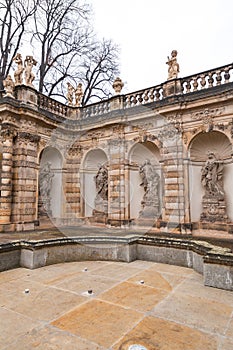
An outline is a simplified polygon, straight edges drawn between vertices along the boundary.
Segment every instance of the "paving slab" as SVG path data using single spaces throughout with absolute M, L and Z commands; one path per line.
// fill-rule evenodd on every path
M 147 350 L 228 350 L 233 349 L 233 292 L 203 286 L 202 276 L 191 269 L 182 267 L 143 261 L 136 261 L 129 263 L 102 261 L 83 261 L 48 266 L 33 270 L 20 268 L 0 273 L 0 350 L 29 350 L 34 349 L 45 350 L 131 350 L 133 345 L 143 346 Z M 88 288 L 93 289 L 93 294 L 86 293 Z M 29 293 L 25 293 L 25 289 L 29 289 Z

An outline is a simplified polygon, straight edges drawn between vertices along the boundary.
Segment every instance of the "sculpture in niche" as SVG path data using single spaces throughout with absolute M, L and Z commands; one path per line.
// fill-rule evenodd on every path
M 84 95 L 82 88 L 82 83 L 79 83 L 77 87 L 74 92 L 75 92 L 75 105 L 76 107 L 80 107 L 81 105 L 82 99 Z
M 44 209 L 48 215 L 50 212 L 51 207 L 50 209 L 51 195 L 50 197 L 52 185 L 52 180 L 54 176 L 54 174 L 52 171 L 50 162 L 46 162 L 42 168 L 40 172 L 39 179 L 40 195 L 41 201 L 42 199 Z
M 67 95 L 66 95 L 68 103 L 68 106 L 72 106 L 73 105 L 73 101 L 74 87 L 70 84 L 72 83 L 67 82 Z
M 17 53 L 15 57 L 14 56 L 13 60 L 17 65 L 17 69 L 14 73 L 15 83 L 15 85 L 19 85 L 23 83 L 23 73 L 24 69 L 23 64 L 22 57 L 20 53 Z
M 37 62 L 33 57 L 34 56 L 27 55 L 25 61 L 24 60 L 25 73 L 25 81 L 26 85 L 33 87 L 34 87 L 33 84 L 32 84 L 35 78 L 35 76 L 32 72 L 33 65 L 36 66 Z
M 142 205 L 142 209 L 139 214 L 139 217 L 150 218 L 154 218 L 154 219 L 159 217 L 160 202 L 159 195 L 159 185 L 160 177 L 156 171 L 156 167 L 155 166 L 151 164 L 150 160 L 147 159 L 140 167 L 139 170 L 140 175 L 142 179 L 140 186 L 143 186 L 144 190 L 144 195 L 141 204 Z
M 94 179 L 96 187 L 95 208 L 94 212 L 93 210 L 93 215 L 95 216 L 102 213 L 107 214 L 108 210 L 108 170 L 106 166 L 104 165 L 99 165 L 99 168 L 97 173 Z
M 169 65 L 168 70 L 168 80 L 174 79 L 178 77 L 179 69 L 179 64 L 177 62 L 177 51 L 175 50 L 174 49 L 171 53 L 171 58 L 168 57 L 168 61 L 165 63 Z
M 201 221 L 214 222 L 218 221 L 223 222 L 227 222 L 228 218 L 227 217 L 226 210 L 225 197 L 223 185 L 223 173 L 224 167 L 223 162 L 219 161 L 216 156 L 214 152 L 209 151 L 207 159 L 201 170 L 201 181 L 205 191 L 202 201 L 203 211 L 201 215 Z
M 4 91 L 5 89 L 6 95 L 5 93 L 4 97 L 14 97 L 13 94 L 13 92 L 15 85 L 10 75 L 9 74 L 5 80 L 3 80 Z
M 203 167 L 202 166 L 201 177 L 201 181 L 205 189 L 205 195 L 208 196 L 220 197 L 224 197 L 223 182 L 223 163 L 217 160 L 216 156 L 215 156 L 214 152 L 209 152 L 208 154 L 208 158 Z
M 97 193 L 97 196 L 104 200 L 108 200 L 108 171 L 106 166 L 102 165 L 99 168 L 99 169 L 96 176 L 95 177 L 95 181 Z

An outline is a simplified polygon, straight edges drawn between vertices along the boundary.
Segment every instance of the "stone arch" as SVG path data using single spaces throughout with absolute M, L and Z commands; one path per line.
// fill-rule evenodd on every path
M 97 192 L 96 190 L 95 177 L 99 169 L 99 167 L 104 165 L 107 166 L 108 164 L 108 159 L 106 154 L 104 150 L 99 148 L 90 150 L 85 154 L 81 163 L 80 171 L 81 193 L 81 206 L 82 216 L 89 217 L 93 216 L 93 210 L 95 210 L 95 200 Z
M 217 131 L 212 131 L 207 133 L 202 132 L 195 135 L 188 145 L 188 153 L 190 161 L 189 170 L 189 191 L 190 211 L 191 221 L 196 222 L 200 220 L 201 214 L 203 209 L 202 206 L 202 199 L 205 193 L 204 188 L 201 182 L 201 170 L 208 157 L 208 152 L 213 152 L 218 160 L 224 163 L 223 179 L 227 214 L 230 220 L 233 221 L 233 205 L 232 182 L 233 173 L 232 150 L 232 145 L 230 140 L 223 132 Z
M 142 209 L 142 202 L 145 195 L 145 190 L 142 184 L 142 178 L 140 174 L 140 168 L 148 159 L 153 167 L 153 171 L 157 173 L 159 177 L 158 192 L 159 207 L 159 211 L 161 214 L 162 204 L 162 197 L 163 183 L 161 167 L 160 161 L 161 159 L 160 151 L 157 145 L 150 141 L 148 141 L 141 143 L 139 142 L 134 144 L 129 151 L 128 155 L 129 163 L 129 217 L 132 219 L 137 219 L 141 215 Z
M 39 159 L 40 166 L 39 173 L 39 217 L 43 219 L 43 216 L 47 214 L 50 218 L 62 218 L 63 191 L 62 180 L 63 158 L 59 150 L 54 147 L 48 146 L 41 151 Z M 46 182 L 50 181 L 50 185 L 48 189 L 47 194 L 44 193 L 44 202 L 48 201 L 48 205 L 46 208 L 46 202 L 43 206 L 43 196 L 41 188 L 42 187 L 43 179 L 46 186 Z M 46 172 L 51 174 L 51 176 L 48 175 L 48 180 L 45 179 L 46 174 L 45 167 L 49 165 L 50 169 Z

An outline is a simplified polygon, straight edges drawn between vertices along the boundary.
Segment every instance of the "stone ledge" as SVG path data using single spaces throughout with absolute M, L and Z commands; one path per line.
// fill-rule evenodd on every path
M 2 271 L 21 266 L 22 267 L 33 269 L 52 264 L 68 262 L 69 261 L 102 260 L 130 262 L 138 259 L 192 268 L 203 275 L 205 285 L 233 291 L 233 254 L 230 249 L 218 247 L 204 241 L 197 241 L 189 239 L 182 239 L 162 237 L 141 236 L 132 234 L 124 237 L 120 236 L 88 236 L 70 237 L 30 241 L 24 240 L 0 244 L 0 271 Z

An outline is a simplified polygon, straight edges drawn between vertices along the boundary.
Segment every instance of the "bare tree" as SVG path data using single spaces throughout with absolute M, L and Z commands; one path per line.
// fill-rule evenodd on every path
M 107 40 L 103 39 L 102 41 L 98 41 L 93 44 L 93 48 L 87 53 L 81 65 L 80 79 L 84 85 L 84 94 L 82 102 L 82 105 L 85 105 L 91 101 L 95 100 L 99 100 L 104 98 L 109 97 L 112 84 L 114 80 L 119 73 L 119 49 L 111 40 Z
M 60 85 L 65 78 L 69 76 L 70 69 L 76 60 L 88 47 L 88 43 L 91 33 L 89 29 L 88 21 L 89 9 L 88 5 L 81 5 L 79 0 L 41 0 L 37 10 L 34 16 L 34 22 L 35 28 L 31 43 L 36 47 L 36 51 L 40 53 L 39 64 L 39 91 L 44 92 L 50 96 L 59 95 L 59 91 Z
M 41 0 L 37 10 L 34 16 L 35 27 L 33 36 L 31 42 L 37 48 L 36 51 L 41 53 L 41 58 L 36 57 L 39 63 L 39 91 L 45 93 L 51 97 L 64 98 L 66 95 L 66 84 L 69 80 L 75 87 L 82 81 L 84 88 L 84 95 L 82 105 L 86 104 L 95 98 L 101 98 L 109 96 L 109 87 L 118 73 L 118 50 L 112 41 L 105 40 L 101 41 L 97 40 L 90 25 L 91 11 L 89 6 L 80 2 L 79 0 Z
M 9 73 L 12 65 L 13 59 L 19 49 L 21 43 L 26 32 L 29 19 L 35 13 L 37 6 L 39 0 L 0 0 L 0 14 L 1 12 L 0 21 L 0 62 L 0 89 L 3 89 L 3 81 Z

